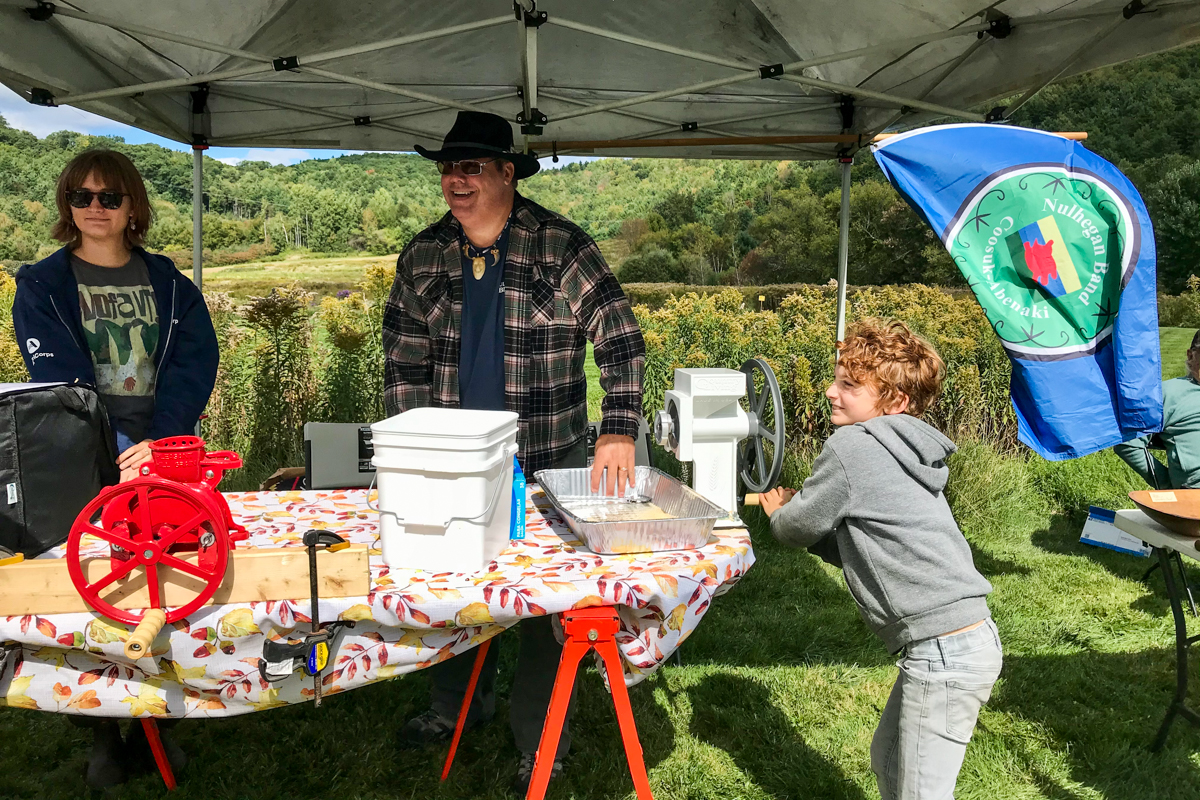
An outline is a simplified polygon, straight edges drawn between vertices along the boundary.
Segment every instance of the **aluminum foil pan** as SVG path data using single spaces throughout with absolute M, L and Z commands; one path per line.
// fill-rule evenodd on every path
M 600 554 L 621 554 L 698 548 L 706 544 L 716 521 L 726 516 L 724 510 L 662 471 L 644 466 L 636 466 L 634 490 L 623 497 L 614 497 L 591 492 L 591 468 L 544 470 L 535 473 L 535 480 L 570 528 L 593 552 Z

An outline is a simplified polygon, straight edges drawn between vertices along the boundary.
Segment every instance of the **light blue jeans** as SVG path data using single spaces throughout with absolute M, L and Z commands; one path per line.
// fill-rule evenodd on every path
M 989 699 L 993 685 L 1000 674 L 1003 659 L 1000 639 L 994 622 L 989 618 L 984 624 L 966 632 L 916 641 L 907 646 L 898 665 L 900 671 L 871 744 L 871 762 L 882 800 L 952 800 L 956 781 L 982 705 Z

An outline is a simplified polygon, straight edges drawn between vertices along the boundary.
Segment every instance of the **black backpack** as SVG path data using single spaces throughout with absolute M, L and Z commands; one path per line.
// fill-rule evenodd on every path
M 0 546 L 31 558 L 65 541 L 77 514 L 105 487 L 119 482 L 115 441 L 108 422 L 107 414 L 95 391 L 82 385 L 34 384 L 0 384 Z

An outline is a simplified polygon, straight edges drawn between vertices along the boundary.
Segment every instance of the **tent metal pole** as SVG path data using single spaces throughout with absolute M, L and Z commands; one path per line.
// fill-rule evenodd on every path
M 83 93 L 55 98 L 55 105 L 72 105 L 99 100 L 165 91 L 224 80 L 231 80 L 275 71 L 271 65 L 258 65 L 248 67 L 173 79 L 150 82 L 94 92 Z
M 916 97 L 922 100 L 939 86 L 977 51 L 990 38 L 979 38 L 974 42 L 961 54 L 950 62 L 944 70 L 936 76 L 933 82 Z M 887 122 L 875 129 L 882 132 L 895 124 L 905 115 L 902 111 L 892 116 Z
M 754 69 L 756 78 L 758 66 L 708 54 L 676 47 L 568 20 L 558 16 L 551 16 L 546 23 L 641 47 L 738 70 Z M 842 53 L 827 55 L 785 65 L 785 70 L 799 70 L 806 67 L 852 59 L 912 46 L 918 46 L 940 40 L 986 31 L 990 25 L 985 23 L 959 27 L 945 31 L 921 35 L 880 45 L 876 45 Z
M 841 94 L 846 94 L 859 99 L 872 99 L 898 106 L 911 108 L 970 121 L 981 122 L 986 121 L 986 115 L 962 110 L 923 101 L 868 89 L 811 78 L 802 75 L 785 73 L 779 78 L 791 82 Z
M 534 0 L 523 1 L 516 3 L 518 23 L 520 31 L 521 64 L 523 84 L 523 109 L 517 120 L 521 125 L 524 152 L 529 153 L 529 135 L 542 132 L 543 116 L 538 106 L 538 34 L 539 28 L 547 18 L 545 14 L 537 12 Z
M 707 130 L 732 136 L 737 135 L 716 126 L 754 121 L 765 119 L 833 109 L 839 107 L 840 103 L 822 103 L 790 108 L 786 110 L 744 116 L 732 117 L 705 122 L 697 122 L 697 130 Z M 665 127 L 617 138 L 620 140 L 644 138 L 681 131 L 681 125 L 660 117 L 624 110 L 617 110 L 614 114 L 656 123 Z M 587 106 L 583 101 L 549 92 L 542 91 L 540 96 L 577 106 Z M 810 148 L 785 145 L 781 145 L 781 149 L 812 153 L 820 152 Z M 558 149 L 559 155 L 573 154 L 568 150 Z M 820 153 L 821 157 L 826 157 L 825 153 Z
M 79 40 L 61 21 L 52 19 L 51 23 L 54 29 L 66 42 L 71 48 L 83 58 L 98 72 L 114 83 L 119 83 L 120 79 L 97 58 L 95 53 Z M 147 114 L 155 118 L 173 135 L 182 140 L 187 140 L 187 134 L 165 115 L 145 101 L 132 97 L 131 102 Z
M 513 18 L 511 14 L 493 17 L 462 24 L 352 47 L 345 48 L 307 56 L 300 56 L 300 65 L 319 63 L 374 52 L 381 50 L 479 30 L 511 23 Z
M 224 97 L 325 117 L 335 121 L 299 127 L 293 127 L 254 133 L 250 138 L 236 137 L 224 137 L 212 140 L 211 144 L 225 146 L 229 142 L 254 141 L 273 137 L 335 129 L 357 124 L 355 118 L 322 109 L 312 108 L 270 99 L 254 97 L 221 89 L 214 93 Z M 370 124 L 400 133 L 436 140 L 436 134 L 384 123 L 397 119 L 442 111 L 441 107 L 427 103 L 422 108 L 378 116 L 372 115 Z M 475 100 L 475 104 L 485 104 L 518 96 L 515 90 Z
M 869 52 L 893 50 L 903 42 L 867 48 L 836 56 L 813 59 L 781 65 L 779 78 L 841 94 L 849 94 L 856 97 L 880 100 L 899 106 L 908 106 L 947 116 L 982 122 L 986 117 L 982 114 L 974 113 L 908 98 L 806 77 L 794 73 L 815 63 L 826 63 L 863 55 Z M 578 110 L 555 116 L 551 121 L 562 121 L 588 115 L 676 97 L 684 94 L 703 93 L 713 89 L 763 78 L 762 72 L 757 69 L 732 76 L 703 82 L 582 108 Z M 975 32 L 979 26 L 965 26 L 943 34 L 923 37 L 924 42 L 964 35 L 968 32 Z
M 1017 110 L 1025 104 L 1049 84 L 1061 77 L 1068 69 L 1087 53 L 1111 34 L 1118 27 L 1128 19 L 1132 19 L 1134 15 L 1126 16 L 1124 8 L 1084 44 L 1065 59 L 1042 80 L 1032 86 L 1017 100 L 1004 110 L 1004 118 L 1008 119 Z M 1149 11 L 1156 5 L 1155 0 L 1150 0 L 1143 5 L 1141 11 Z
M 846 317 L 846 302 L 848 267 L 851 172 L 853 157 L 841 158 L 842 172 L 841 202 L 839 228 L 838 281 L 837 289 L 836 342 L 844 341 Z
M 117 19 L 56 6 L 53 12 L 57 15 L 103 25 L 125 33 L 133 33 L 238 58 L 264 63 L 271 63 L 274 57 L 134 24 Z M 315 54 L 300 59 L 302 63 L 311 64 L 334 60 L 404 45 L 510 23 L 512 18 L 509 14 L 406 36 Z
M 202 260 L 203 256 L 203 209 L 202 205 L 203 197 L 203 148 L 199 146 L 193 146 L 192 200 L 193 220 L 193 281 L 198 288 L 203 290 Z
M 305 65 L 302 62 L 297 71 L 314 75 L 338 82 L 346 83 L 427 102 L 447 108 L 471 111 L 479 111 L 476 106 L 448 98 L 444 98 L 390 84 L 359 78 Z
M 57 99 L 57 105 L 73 104 L 115 97 L 122 97 L 238 78 L 275 71 L 272 57 L 234 48 L 228 48 L 194 39 L 138 26 L 127 26 L 115 20 L 101 20 L 86 14 L 73 13 L 68 16 L 105 25 L 120 31 L 128 31 L 254 61 L 263 66 L 246 67 L 181 78 L 146 83 L 96 92 L 71 95 Z M 374 84 L 365 88 L 379 88 L 387 85 L 364 82 L 332 72 L 316 71 L 310 65 L 380 50 L 509 23 L 512 17 L 503 16 L 358 46 L 298 57 L 301 71 L 310 71 L 328 78 L 359 85 Z M 470 106 L 424 94 L 403 92 L 393 89 L 380 89 L 445 106 L 472 110 Z

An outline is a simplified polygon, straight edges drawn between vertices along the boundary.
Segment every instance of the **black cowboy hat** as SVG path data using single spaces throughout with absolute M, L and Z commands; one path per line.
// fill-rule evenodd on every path
M 460 111 L 453 126 L 446 135 L 441 150 L 431 151 L 418 144 L 414 146 L 417 153 L 428 159 L 436 161 L 456 161 L 465 159 L 495 157 L 510 161 L 515 165 L 515 179 L 524 179 L 539 171 L 540 165 L 535 156 L 513 150 L 513 132 L 508 121 L 495 114 L 472 111 Z

